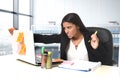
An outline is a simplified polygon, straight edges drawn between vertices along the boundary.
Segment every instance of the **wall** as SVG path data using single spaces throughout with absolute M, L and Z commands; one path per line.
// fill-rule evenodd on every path
M 61 20 L 64 14 L 64 0 L 34 0 L 34 23 L 35 25 L 44 24 L 49 24 L 49 22 L 52 22 L 50 21 L 55 22 L 57 23 L 55 24 L 59 24 L 59 23 Z
M 120 0 L 34 0 L 34 25 L 45 24 L 49 24 L 49 22 L 52 22 L 50 21 L 57 23 L 55 24 L 60 24 L 62 19 L 64 15 L 70 12 L 74 12 L 78 13 L 86 26 L 93 26 L 106 25 L 110 25 L 108 24 L 112 25 L 108 22 L 111 21 L 116 21 L 120 23 L 120 17 L 119 13 L 120 15 L 120 10 L 119 6 Z

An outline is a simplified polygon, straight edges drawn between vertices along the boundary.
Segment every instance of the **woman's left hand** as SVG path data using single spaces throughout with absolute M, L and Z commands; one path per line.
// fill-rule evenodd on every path
M 99 39 L 96 34 L 92 34 L 91 37 L 91 42 L 90 42 L 93 49 L 97 49 L 99 45 Z

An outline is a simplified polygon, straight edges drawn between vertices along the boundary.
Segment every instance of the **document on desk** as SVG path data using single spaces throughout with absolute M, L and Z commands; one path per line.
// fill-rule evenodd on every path
M 60 68 L 74 70 L 79 71 L 88 72 L 93 71 L 100 66 L 101 66 L 101 62 L 95 62 L 87 61 L 80 60 L 76 61 L 64 61 L 59 65 L 57 66 Z

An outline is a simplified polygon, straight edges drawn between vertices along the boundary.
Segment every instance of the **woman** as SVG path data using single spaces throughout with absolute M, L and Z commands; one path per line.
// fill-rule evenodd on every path
M 107 56 L 105 54 L 107 49 L 105 48 L 103 42 L 102 44 L 100 40 L 99 42 L 99 39 L 96 34 L 90 33 L 86 28 L 80 18 L 76 13 L 70 13 L 66 15 L 63 19 L 61 25 L 62 29 L 61 34 L 57 35 L 46 35 L 34 34 L 34 35 L 35 42 L 50 43 L 61 43 L 60 51 L 61 55 L 61 59 L 68 60 L 87 60 L 95 62 L 100 61 L 103 63 L 101 64 L 107 65 L 111 65 L 111 61 L 109 61 L 107 60 Z
M 68 60 L 87 60 L 91 61 L 96 62 L 100 61 L 103 65 L 112 65 L 111 59 L 110 61 L 105 54 L 107 51 L 106 47 L 104 45 L 99 39 L 96 34 L 92 33 L 89 32 L 84 25 L 79 16 L 75 13 L 70 13 L 66 15 L 65 16 L 62 21 L 61 23 L 61 27 L 62 29 L 61 34 L 57 35 L 58 34 L 50 35 L 46 35 L 34 34 L 34 38 L 35 42 L 46 43 L 46 44 L 49 43 L 59 43 L 61 44 L 60 49 L 60 51 L 61 59 Z M 10 29 L 9 31 L 11 32 Z

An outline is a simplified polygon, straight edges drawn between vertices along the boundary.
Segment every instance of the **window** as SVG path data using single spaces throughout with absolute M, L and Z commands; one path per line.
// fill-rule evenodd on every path
M 13 8 L 13 0 L 3 0 L 1 1 L 0 2 L 0 36 L 1 34 L 0 39 L 0 57 L 2 55 L 11 54 L 12 52 L 11 37 L 11 36 L 8 31 L 8 27 L 9 28 L 13 26 L 13 13 L 12 15 Z
M 14 19 L 16 19 L 14 22 L 14 26 L 19 29 L 30 30 L 30 28 L 32 24 L 32 8 L 33 0 L 14 0 L 14 7 L 15 5 L 14 10 L 15 14 Z M 17 24 L 16 25 L 16 23 L 17 23 Z
M 30 30 L 30 17 L 29 16 L 19 15 L 19 29 L 22 30 Z
M 32 1 L 34 0 L 0 0 L 0 36 L 1 34 L 0 39 L 0 55 L 3 55 L 12 54 L 12 38 L 9 32 L 8 33 L 8 29 L 14 26 L 15 27 L 19 29 L 27 29 L 29 30 L 32 23 Z
M 13 11 L 13 0 L 0 0 L 0 9 L 6 10 Z
M 29 16 L 30 12 L 30 2 L 31 4 L 30 0 L 19 0 L 19 13 L 28 14 Z M 27 4 L 26 5 L 26 3 L 27 3 Z

